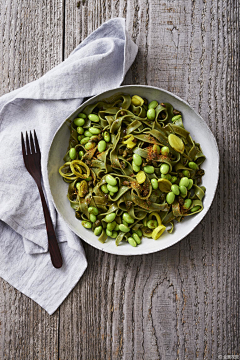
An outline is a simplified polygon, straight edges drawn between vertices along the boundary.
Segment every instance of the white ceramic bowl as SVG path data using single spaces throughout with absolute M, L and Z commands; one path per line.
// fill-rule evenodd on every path
M 67 150 L 69 138 L 69 130 L 68 126 L 69 122 L 65 121 L 58 129 L 53 139 L 50 149 L 48 159 L 48 177 L 53 201 L 57 210 L 66 222 L 69 227 L 82 239 L 94 247 L 109 253 L 121 255 L 138 255 L 151 253 L 162 250 L 176 243 L 188 235 L 200 222 L 209 210 L 214 197 L 217 186 L 219 174 L 219 154 L 216 141 L 211 131 L 203 119 L 184 101 L 175 95 L 167 91 L 155 87 L 139 85 L 124 86 L 105 92 L 90 99 L 84 103 L 69 116 L 68 120 L 74 119 L 78 113 L 82 111 L 85 106 L 107 98 L 117 93 L 126 93 L 132 95 L 136 94 L 149 100 L 157 100 L 160 102 L 168 102 L 172 104 L 174 108 L 180 110 L 183 115 L 183 120 L 185 128 L 190 132 L 194 140 L 200 144 L 206 159 L 201 167 L 206 171 L 203 177 L 203 184 L 206 188 L 206 194 L 203 200 L 203 210 L 194 216 L 187 217 L 180 223 L 175 223 L 175 229 L 173 234 L 165 233 L 157 240 L 147 238 L 143 238 L 141 244 L 134 248 L 125 242 L 116 247 L 115 240 L 109 238 L 104 244 L 100 243 L 91 230 L 87 230 L 81 225 L 81 221 L 77 220 L 75 216 L 75 212 L 70 206 L 67 196 L 68 184 L 64 182 L 58 171 L 59 167 L 63 164 L 63 158 Z

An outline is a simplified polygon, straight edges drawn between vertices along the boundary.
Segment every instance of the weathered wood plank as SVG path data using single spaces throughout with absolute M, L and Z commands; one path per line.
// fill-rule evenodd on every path
M 235 179 L 239 178 L 239 145 L 238 118 L 239 110 L 237 100 L 239 95 L 238 76 L 239 47 L 236 42 L 239 34 L 237 2 L 204 2 L 185 0 L 180 2 L 175 0 L 165 2 L 141 0 L 127 1 L 80 1 L 78 6 L 67 0 L 66 11 L 68 22 L 66 26 L 65 51 L 66 57 L 79 42 L 106 20 L 118 16 L 126 17 L 128 30 L 139 47 L 138 57 L 126 77 L 125 83 L 137 83 L 154 85 L 174 92 L 190 103 L 205 119 L 216 136 L 219 146 L 221 158 L 220 181 L 216 197 L 208 215 L 190 236 L 174 246 L 160 253 L 132 258 L 117 257 L 102 253 L 86 245 L 89 267 L 79 283 L 61 307 L 60 314 L 60 358 L 83 359 L 216 359 L 218 355 L 238 354 L 239 348 L 239 214 L 237 210 L 237 191 Z
M 53 0 L 40 2 L 22 0 L 15 1 L 0 1 L 0 32 L 1 36 L 0 47 L 0 70 L 1 74 L 0 95 L 8 92 L 38 78 L 57 64 L 62 61 L 62 2 Z M 4 281 L 0 279 L 0 359 L 23 359 L 39 359 L 43 360 L 58 359 L 58 311 L 51 317 L 34 302 L 16 290 Z

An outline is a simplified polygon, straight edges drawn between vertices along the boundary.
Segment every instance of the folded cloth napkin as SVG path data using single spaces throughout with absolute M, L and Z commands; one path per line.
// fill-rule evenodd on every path
M 47 157 L 52 138 L 59 125 L 82 103 L 84 97 L 89 97 L 121 85 L 125 75 L 134 60 L 137 53 L 137 48 L 125 30 L 125 20 L 121 18 L 115 18 L 105 23 L 84 40 L 70 55 L 66 60 L 51 70 L 39 79 L 0 98 L 0 151 L 1 155 L 0 168 L 0 242 L 0 276 L 20 291 L 34 300 L 50 314 L 54 312 L 77 283 L 87 266 L 85 255 L 80 239 L 68 228 L 63 220 L 56 212 L 51 201 L 48 202 L 51 216 L 54 224 L 63 259 L 63 265 L 61 269 L 56 269 L 52 266 L 48 249 L 48 242 L 40 197 L 36 185 L 24 166 L 21 149 L 20 133 L 35 129 L 37 134 L 42 155 L 42 173 L 46 196 L 50 200 L 50 193 L 47 176 Z

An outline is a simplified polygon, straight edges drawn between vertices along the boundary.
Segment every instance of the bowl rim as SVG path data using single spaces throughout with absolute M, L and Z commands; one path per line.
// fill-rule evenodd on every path
M 68 115 L 68 117 L 60 124 L 52 137 L 48 152 L 47 161 L 47 184 L 49 189 L 50 189 L 49 193 L 52 201 L 57 212 L 61 217 L 67 225 L 79 238 L 95 248 L 110 254 L 124 256 L 142 255 L 146 255 L 154 253 L 160 251 L 162 251 L 176 244 L 182 240 L 192 232 L 201 222 L 208 212 L 211 206 L 215 196 L 219 180 L 219 166 L 220 158 L 219 151 L 216 139 L 211 130 L 206 122 L 193 108 L 189 103 L 173 93 L 167 90 L 158 87 L 147 85 L 132 84 L 130 85 L 124 85 L 114 88 L 103 91 L 103 92 L 93 96 L 82 102 L 81 105 Z M 68 220 L 64 218 L 57 206 L 54 200 L 49 180 L 49 161 L 51 153 L 52 146 L 55 138 L 57 134 L 61 128 L 75 113 L 79 111 L 90 103 L 93 103 L 99 96 L 103 96 L 107 93 L 112 91 L 116 92 L 118 91 L 122 93 L 130 88 L 135 88 L 133 87 L 146 88 L 153 89 L 167 94 L 171 96 L 177 100 L 183 103 L 201 119 L 205 124 L 207 130 L 212 138 L 215 148 L 217 156 L 216 163 L 217 171 L 217 175 L 215 179 L 214 188 L 209 199 L 209 205 L 206 211 L 198 213 L 199 216 L 201 216 L 198 222 L 188 231 L 183 235 L 180 236 L 177 241 L 169 241 L 168 245 L 161 249 L 152 249 L 146 252 L 138 253 L 137 254 L 132 251 L 129 253 L 121 253 L 117 252 L 118 246 L 116 246 L 116 251 L 111 251 L 107 248 L 105 249 L 103 244 L 98 241 L 96 245 L 89 242 L 78 235 L 73 228 L 71 224 L 69 224 Z

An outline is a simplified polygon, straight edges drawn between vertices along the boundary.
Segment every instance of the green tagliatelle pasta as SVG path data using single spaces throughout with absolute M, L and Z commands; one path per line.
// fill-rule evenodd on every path
M 58 171 L 65 181 L 69 183 L 68 196 L 71 206 L 75 211 L 77 219 L 82 220 L 82 224 L 85 228 L 92 229 L 101 243 L 105 242 L 108 236 L 115 239 L 117 245 L 126 240 L 132 247 L 140 244 L 142 235 L 157 240 L 169 225 L 168 233 L 173 232 L 175 219 L 179 223 L 184 217 L 193 215 L 203 210 L 202 200 L 206 189 L 200 184 L 204 172 L 200 167 L 205 159 L 199 144 L 195 143 L 188 131 L 184 128 L 182 114 L 167 103 L 159 103 L 154 99 L 150 103 L 146 100 L 137 95 L 120 94 L 86 107 L 71 123 L 70 132 L 69 148 L 64 158 L 65 163 Z

